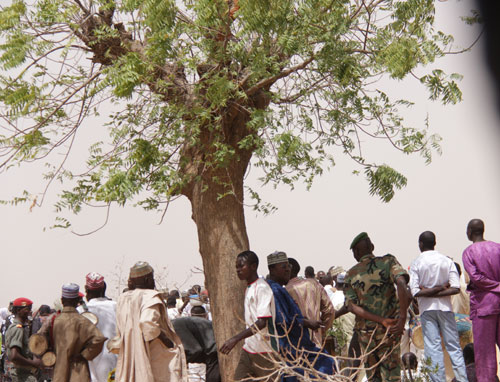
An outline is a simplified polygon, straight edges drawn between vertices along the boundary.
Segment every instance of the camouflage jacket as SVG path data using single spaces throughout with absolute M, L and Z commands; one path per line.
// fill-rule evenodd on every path
M 351 302 L 374 314 L 384 317 L 395 318 L 399 312 L 399 304 L 394 283 L 399 276 L 405 276 L 407 283 L 409 278 L 408 274 L 402 267 L 395 257 L 389 254 L 382 257 L 375 257 L 372 253 L 362 257 L 358 263 L 347 272 L 345 283 L 346 288 L 344 291 L 346 298 L 346 304 Z M 375 328 L 377 324 L 375 322 L 366 320 L 360 317 L 356 316 L 355 329 L 362 330 L 370 330 Z

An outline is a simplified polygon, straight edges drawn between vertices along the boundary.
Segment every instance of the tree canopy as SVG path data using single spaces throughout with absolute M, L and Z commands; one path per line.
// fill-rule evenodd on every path
M 209 172 L 210 180 L 220 185 L 219 197 L 234 193 L 230 178 L 223 176 L 230 163 L 241 162 L 243 174 L 249 161 L 262 170 L 262 182 L 291 185 L 300 180 L 310 185 L 316 175 L 334 164 L 335 155 L 346 154 L 356 161 L 370 183 L 370 192 L 388 202 L 396 189 L 407 184 L 404 176 L 384 163 L 373 163 L 362 155 L 361 145 L 379 137 L 406 154 L 418 152 L 429 162 L 432 149 L 439 149 L 437 136 L 428 136 L 426 129 L 407 126 L 397 109 L 411 107 L 410 100 L 392 100 L 380 80 L 386 74 L 396 80 L 411 76 L 428 88 L 430 98 L 453 104 L 462 98 L 455 79 L 436 69 L 423 75 L 416 73 L 448 52 L 453 38 L 434 29 L 434 0 L 387 1 L 301 0 L 130 0 L 116 1 L 14 0 L 0 11 L 1 116 L 3 120 L 0 151 L 2 168 L 20 162 L 49 158 L 48 182 L 55 178 L 69 180 L 70 188 L 62 194 L 57 207 L 79 212 L 84 202 L 97 201 L 106 205 L 134 200 L 147 209 L 156 209 L 176 195 L 189 194 L 193 183 L 202 181 L 202 174 Z M 51 153 L 69 153 L 79 127 L 101 110 L 111 110 L 106 126 L 110 139 L 92 144 L 85 172 L 75 173 Z M 249 196 L 260 199 L 251 189 Z

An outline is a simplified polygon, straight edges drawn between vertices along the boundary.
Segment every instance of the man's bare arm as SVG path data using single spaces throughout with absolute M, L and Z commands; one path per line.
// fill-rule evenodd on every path
M 431 288 L 427 288 L 420 286 L 420 291 L 414 295 L 416 296 L 414 297 L 436 297 L 438 293 L 439 293 L 445 290 L 449 287 L 448 283 L 443 285 L 439 285 Z
M 14 347 L 11 348 L 11 354 L 10 352 L 11 357 L 10 361 L 16 364 L 16 365 L 32 367 L 36 368 L 40 368 L 41 366 L 41 360 L 37 358 L 36 358 L 32 360 L 24 357 L 21 352 L 18 348 L 14 346 Z
M 440 292 L 435 295 L 437 297 L 442 297 L 454 295 L 459 293 L 460 291 L 460 289 L 458 288 L 448 288 Z
M 340 309 L 335 311 L 335 319 L 336 319 L 350 312 L 347 306 L 345 305 L 343 305 Z
M 390 333 L 398 335 L 403 333 L 405 324 L 406 322 L 407 312 L 410 301 L 408 293 L 406 278 L 402 275 L 396 279 L 397 293 L 399 301 L 400 310 L 396 325 L 390 328 Z
M 264 328 L 267 324 L 267 318 L 259 318 L 253 325 L 246 329 L 242 331 L 228 340 L 223 344 L 219 350 L 223 354 L 228 354 L 235 346 L 240 341 L 253 335 Z

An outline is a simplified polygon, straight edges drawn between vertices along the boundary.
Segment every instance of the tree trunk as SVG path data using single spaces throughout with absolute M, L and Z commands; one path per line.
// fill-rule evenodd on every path
M 235 269 L 236 256 L 241 252 L 249 249 L 249 245 L 244 218 L 243 195 L 243 171 L 236 179 L 232 179 L 234 195 L 228 195 L 218 200 L 218 194 L 225 192 L 220 184 L 204 184 L 209 187 L 203 191 L 203 182 L 194 185 L 190 199 L 192 207 L 192 217 L 197 226 L 200 253 L 202 257 L 206 286 L 210 295 L 211 308 L 217 346 L 220 347 L 225 341 L 244 329 L 243 301 L 245 284 L 238 279 Z M 219 362 L 223 381 L 228 382 L 233 381 L 234 372 L 239 359 L 241 343 L 228 356 L 219 354 Z
M 216 141 L 210 128 L 202 129 L 198 144 L 184 147 L 182 157 L 187 159 L 181 169 L 192 180 L 183 188 L 182 193 L 189 198 L 192 208 L 192 217 L 197 226 L 200 253 L 202 257 L 206 284 L 210 297 L 216 342 L 219 348 L 227 340 L 245 328 L 244 317 L 244 297 L 245 283 L 238 279 L 235 268 L 236 256 L 241 252 L 249 249 L 249 245 L 244 216 L 244 177 L 254 148 L 241 148 L 239 142 L 245 137 L 256 133 L 246 126 L 250 116 L 245 108 L 234 102 L 223 114 L 220 135 L 224 144 L 229 146 L 234 150 L 234 154 L 228 157 L 223 164 L 213 160 L 213 155 L 217 152 Z M 234 374 L 239 358 L 242 342 L 227 356 L 219 353 L 219 363 L 223 382 L 232 382 Z M 247 101 L 254 107 L 265 109 L 269 104 L 269 96 L 260 91 Z

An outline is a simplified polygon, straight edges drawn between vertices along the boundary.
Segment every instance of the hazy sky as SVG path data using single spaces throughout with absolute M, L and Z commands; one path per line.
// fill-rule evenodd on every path
M 361 231 L 368 231 L 375 245 L 375 254 L 393 253 L 406 268 L 418 254 L 417 237 L 423 230 L 433 230 L 437 236 L 437 249 L 459 261 L 468 242 L 465 235 L 466 224 L 471 218 L 480 217 L 486 222 L 486 238 L 500 242 L 500 175 L 499 157 L 500 127 L 493 105 L 489 78 L 482 60 L 480 43 L 470 54 L 447 56 L 433 66 L 465 75 L 460 85 L 465 98 L 459 105 L 444 107 L 428 100 L 425 91 L 414 82 L 394 83 L 394 93 L 414 101 L 417 105 L 409 115 L 413 125 L 422 125 L 427 114 L 432 131 L 442 135 L 443 156 L 436 156 L 428 167 L 419 156 L 408 157 L 395 152 L 387 145 L 370 146 L 368 153 L 378 160 L 392 165 L 408 177 L 408 186 L 397 194 L 392 202 L 385 204 L 368 194 L 368 185 L 363 176 L 352 176 L 353 165 L 343 157 L 337 157 L 337 166 L 319 178 L 309 192 L 299 185 L 292 193 L 285 187 L 275 190 L 269 187 L 260 190 L 264 199 L 278 206 L 278 212 L 266 217 L 249 210 L 245 211 L 251 247 L 261 258 L 260 273 L 266 274 L 265 256 L 278 248 L 297 259 L 302 266 L 311 265 L 317 270 L 325 270 L 332 265 L 341 265 L 347 269 L 355 263 L 348 247 L 353 237 Z M 73 281 L 83 286 L 85 273 L 96 271 L 106 275 L 109 284 L 116 283 L 120 270 L 125 278 L 129 267 L 137 260 L 149 260 L 170 288 L 177 285 L 183 289 L 195 283 L 203 283 L 203 277 L 190 271 L 201 265 L 195 228 L 188 201 L 182 198 L 172 204 L 162 224 L 158 224 L 161 216 L 132 206 L 112 209 L 109 223 L 101 230 L 89 236 L 79 237 L 66 230 L 43 230 L 53 224 L 55 216 L 53 205 L 59 188 L 54 186 L 42 208 L 34 208 L 30 213 L 28 205 L 1 206 L 0 230 L 3 244 L 0 306 L 6 306 L 10 300 L 22 296 L 32 298 L 36 304 L 51 303 L 59 297 L 61 284 Z M 441 29 L 455 36 L 456 45 L 466 46 L 476 38 L 480 30 L 465 26 L 458 17 L 469 12 L 472 1 L 437 2 L 437 19 Z M 0 174 L 0 199 L 7 199 L 26 187 L 35 193 L 43 188 L 39 168 L 30 166 Z M 80 232 L 87 232 L 101 226 L 106 212 L 101 209 L 85 211 L 73 219 L 74 229 Z M 259 189 L 256 173 L 250 172 L 247 184 Z M 82 145 L 81 161 L 87 149 Z

